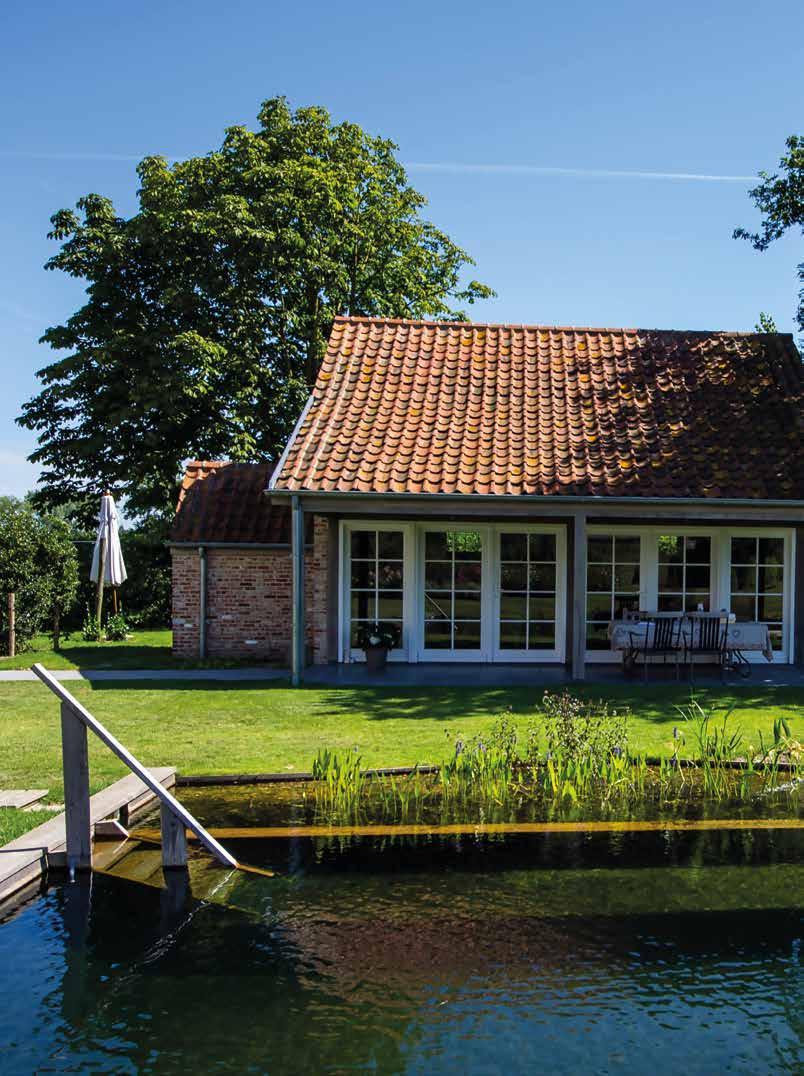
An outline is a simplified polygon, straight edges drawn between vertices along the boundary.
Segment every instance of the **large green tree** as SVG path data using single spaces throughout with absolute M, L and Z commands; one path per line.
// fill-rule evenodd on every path
M 758 174 L 762 182 L 749 192 L 749 196 L 762 214 L 761 226 L 759 232 L 751 232 L 743 228 L 735 229 L 734 237 L 749 240 L 757 250 L 764 251 L 791 228 L 799 228 L 804 235 L 804 136 L 792 135 L 786 141 L 786 152 L 780 159 L 778 171 L 773 173 L 763 171 Z M 804 286 L 799 290 L 799 303 L 797 311 L 797 323 L 804 332 Z M 799 280 L 804 282 L 804 262 L 797 266 Z
M 96 496 L 107 485 L 126 497 L 129 514 L 165 513 L 172 507 L 181 460 L 192 456 L 252 460 L 272 458 L 281 450 L 317 373 L 334 316 L 348 314 L 464 319 L 464 305 L 493 294 L 486 285 L 463 279 L 472 259 L 421 214 L 426 199 L 409 184 L 393 143 L 349 123 L 333 124 L 326 109 L 314 107 L 292 111 L 283 97 L 264 102 L 256 132 L 240 126 L 227 129 L 220 150 L 170 165 L 162 156 L 146 157 L 139 166 L 139 209 L 131 218 L 121 218 L 107 198 L 92 194 L 53 216 L 50 236 L 62 246 L 46 266 L 87 282 L 87 302 L 64 323 L 47 330 L 42 340 L 64 355 L 39 372 L 43 389 L 25 405 L 19 423 L 38 434 L 39 446 L 30 459 L 42 466 L 38 502 L 52 506 L 75 501 L 96 507 Z

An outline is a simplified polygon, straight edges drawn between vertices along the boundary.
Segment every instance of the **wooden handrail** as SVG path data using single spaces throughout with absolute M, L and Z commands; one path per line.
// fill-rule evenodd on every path
M 237 862 L 156 778 L 58 681 L 42 665 L 34 663 L 31 671 L 61 700 L 63 738 L 69 726 L 65 723 L 68 715 L 78 721 L 84 730 L 89 729 L 141 780 L 159 800 L 162 806 L 163 857 L 166 866 L 180 866 L 184 828 L 189 829 L 199 841 L 219 862 L 233 869 L 238 867 Z M 75 777 L 73 763 L 86 769 L 86 747 L 78 743 L 73 762 L 68 758 L 68 745 L 63 742 L 65 783 L 65 803 L 68 862 L 72 856 L 85 861 L 88 850 L 71 852 L 71 830 L 83 824 L 84 815 L 88 818 L 88 773 Z M 78 795 L 71 797 L 71 787 L 77 790 Z M 84 785 L 86 789 L 86 806 L 84 802 Z M 79 862 L 78 866 L 87 866 L 87 862 Z M 171 839 L 165 842 L 166 833 Z

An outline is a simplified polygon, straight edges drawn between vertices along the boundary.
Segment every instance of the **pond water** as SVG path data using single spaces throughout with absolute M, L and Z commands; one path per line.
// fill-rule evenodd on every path
M 188 881 L 174 871 L 166 887 L 154 851 L 143 848 L 119 874 L 54 885 L 0 925 L 0 1045 L 3 1073 L 55 1072 L 412 1073 L 800 1073 L 804 1064 L 804 972 L 801 953 L 804 829 L 749 829 L 710 832 L 566 833 L 489 836 L 239 839 L 225 842 L 240 861 L 274 871 L 275 877 L 222 870 L 194 852 Z M 248 790 L 222 796 L 204 791 L 185 798 L 219 824 L 240 824 Z M 265 823 L 265 814 L 251 812 L 247 824 Z

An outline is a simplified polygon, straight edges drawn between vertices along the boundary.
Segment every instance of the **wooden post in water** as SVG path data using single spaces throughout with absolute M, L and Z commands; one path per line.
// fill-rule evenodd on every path
M 163 869 L 187 868 L 187 849 L 186 832 L 184 822 L 178 817 L 167 803 L 161 802 L 161 823 L 162 857 Z
M 8 593 L 7 615 L 8 627 L 8 657 L 15 657 L 16 647 L 15 609 L 15 592 Z
M 61 721 L 65 810 L 66 846 L 68 869 L 91 869 L 91 832 L 90 799 L 87 728 L 66 702 L 61 703 Z
M 107 552 L 106 546 L 107 542 L 105 536 L 100 538 L 99 555 L 99 574 L 97 587 L 96 618 L 99 632 L 98 641 L 102 643 L 103 635 L 102 624 L 101 624 L 103 600 L 105 572 Z

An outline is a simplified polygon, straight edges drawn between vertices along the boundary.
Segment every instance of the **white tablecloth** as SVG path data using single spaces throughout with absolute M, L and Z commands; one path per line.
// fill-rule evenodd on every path
M 727 649 L 743 651 L 761 651 L 768 662 L 774 661 L 769 630 L 766 624 L 755 622 L 729 623 L 726 645 Z M 638 647 L 648 631 L 649 626 L 646 622 L 623 621 L 612 621 L 609 625 L 608 633 L 612 651 L 626 651 L 631 649 L 634 645 Z M 684 621 L 681 632 L 689 637 L 690 623 L 694 623 L 694 619 Z

